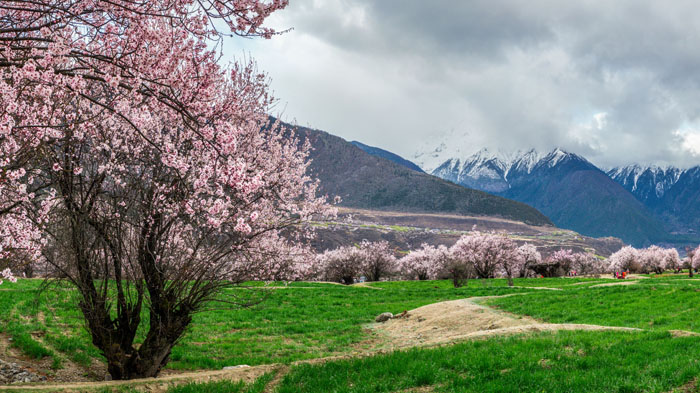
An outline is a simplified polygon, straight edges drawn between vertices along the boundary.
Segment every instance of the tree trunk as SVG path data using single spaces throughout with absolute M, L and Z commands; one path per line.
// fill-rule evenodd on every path
M 341 278 L 340 283 L 346 285 L 352 285 L 354 282 L 354 277 L 352 276 L 346 276 Z
M 113 380 L 124 380 L 157 377 L 162 369 L 168 362 L 173 347 L 185 331 L 191 320 L 189 313 L 181 312 L 171 317 L 158 315 L 158 311 L 152 311 L 150 326 L 146 338 L 137 351 L 134 347 L 121 348 L 117 345 L 106 348 L 100 348 L 108 361 L 108 370 Z

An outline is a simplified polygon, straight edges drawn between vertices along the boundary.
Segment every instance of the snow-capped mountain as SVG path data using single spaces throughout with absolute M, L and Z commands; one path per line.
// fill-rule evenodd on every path
M 552 168 L 571 159 L 592 165 L 584 158 L 557 148 L 546 154 L 542 154 L 533 149 L 525 151 L 520 150 L 512 153 L 501 151 L 492 152 L 485 148 L 465 158 L 450 158 L 436 166 L 430 173 L 434 175 L 464 186 L 494 193 L 502 193 L 511 188 L 511 183 L 531 174 L 537 168 Z M 427 171 L 429 167 L 422 167 Z
M 533 149 L 512 152 L 484 149 L 465 156 L 445 156 L 457 150 L 444 145 L 428 154 L 417 154 L 415 160 L 427 171 L 434 167 L 429 173 L 464 186 L 485 191 L 526 203 L 542 211 L 558 226 L 575 230 L 581 233 L 593 236 L 615 236 L 635 245 L 647 244 L 665 235 L 662 226 L 645 206 L 624 188 L 583 157 L 558 148 L 544 154 Z
M 658 204 L 664 196 L 679 180 L 685 171 L 674 167 L 662 167 L 654 165 L 644 166 L 636 164 L 632 165 L 613 168 L 606 172 L 609 176 L 638 198 L 642 202 L 649 206 L 654 206 Z
M 487 149 L 483 149 L 464 159 L 455 158 L 449 159 L 441 164 L 432 171 L 432 174 L 442 178 L 467 187 L 474 188 L 495 193 L 504 191 L 508 189 L 508 184 L 506 179 L 514 160 L 512 155 L 500 154 L 493 154 Z

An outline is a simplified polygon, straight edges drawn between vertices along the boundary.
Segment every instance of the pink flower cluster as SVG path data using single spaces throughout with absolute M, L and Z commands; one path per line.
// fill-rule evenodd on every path
M 687 255 L 687 263 L 688 267 L 693 268 L 700 268 L 700 247 L 699 245 L 696 249 L 688 248 Z
M 12 273 L 9 268 L 3 269 L 5 270 L 0 271 L 0 284 L 4 283 L 3 282 L 3 278 L 13 283 L 17 281 L 13 274 Z

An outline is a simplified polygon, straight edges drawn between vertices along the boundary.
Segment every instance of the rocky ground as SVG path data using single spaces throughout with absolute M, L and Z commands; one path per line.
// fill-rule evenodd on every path
M 46 381 L 46 376 L 41 376 L 15 363 L 6 362 L 0 359 L 0 385 L 5 384 L 40 382 Z

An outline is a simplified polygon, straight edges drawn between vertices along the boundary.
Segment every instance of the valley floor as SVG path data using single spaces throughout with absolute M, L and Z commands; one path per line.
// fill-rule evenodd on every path
M 173 352 L 172 361 L 163 377 L 154 380 L 122 382 L 101 382 L 105 373 L 103 361 L 91 346 L 75 308 L 74 293 L 70 288 L 55 286 L 40 292 L 39 280 L 23 280 L 0 288 L 0 359 L 18 362 L 49 378 L 47 385 L 0 387 L 0 390 L 49 391 L 210 391 L 329 392 L 596 391 L 645 392 L 698 391 L 695 382 L 700 373 L 700 364 L 696 358 L 700 345 L 700 311 L 694 305 L 700 291 L 700 281 L 678 275 L 620 281 L 604 278 L 517 279 L 514 287 L 507 287 L 504 280 L 471 280 L 466 288 L 454 289 L 448 281 L 386 282 L 348 287 L 327 283 L 274 283 L 275 291 L 252 282 L 249 289 L 236 289 L 241 296 L 266 298 L 255 309 L 207 311 L 198 315 L 191 329 Z M 407 311 L 405 315 L 382 324 L 373 322 L 375 316 L 385 311 L 400 314 Z M 243 381 L 174 387 L 182 382 L 220 380 Z M 251 365 L 222 371 L 225 366 Z

